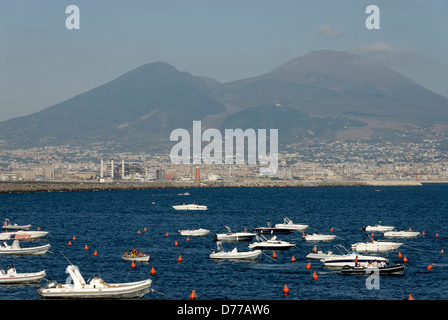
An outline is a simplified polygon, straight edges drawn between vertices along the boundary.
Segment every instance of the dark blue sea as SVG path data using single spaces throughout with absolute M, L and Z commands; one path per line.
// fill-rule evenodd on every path
M 78 266 L 86 281 L 98 273 L 108 283 L 133 281 L 149 278 L 153 280 L 152 291 L 143 297 L 149 300 L 188 300 L 193 289 L 198 300 L 405 300 L 411 295 L 416 300 L 446 300 L 448 296 L 448 184 L 429 184 L 419 187 L 321 187 L 299 188 L 234 188 L 170 189 L 120 191 L 53 192 L 41 193 L 0 194 L 1 216 L 19 224 L 32 224 L 32 230 L 39 229 L 50 232 L 45 238 L 20 243 L 22 247 L 51 244 L 50 253 L 39 256 L 18 256 L 0 255 L 0 268 L 5 269 L 12 263 L 19 272 L 47 271 L 46 279 L 65 283 L 68 260 Z M 380 276 L 378 289 L 367 289 L 365 276 L 350 276 L 322 267 L 320 261 L 305 259 L 315 243 L 306 243 L 298 232 L 276 237 L 296 243 L 297 247 L 284 251 L 275 251 L 277 257 L 273 258 L 273 251 L 264 251 L 260 259 L 250 262 L 209 260 L 209 253 L 217 247 L 212 234 L 225 232 L 225 225 L 237 231 L 266 225 L 269 219 L 273 224 L 282 222 L 285 216 L 297 223 L 310 224 L 307 232 L 332 233 L 338 237 L 333 241 L 318 244 L 323 251 L 336 250 L 334 246 L 339 243 L 349 248 L 352 243 L 370 240 L 361 226 L 377 224 L 392 225 L 399 229 L 425 232 L 416 239 L 390 240 L 405 243 L 396 251 L 382 254 L 392 262 L 403 263 L 398 253 L 407 258 L 405 273 L 400 276 Z M 0 299 L 5 300 L 40 300 L 36 291 L 45 281 L 39 284 L 19 285 L 0 285 Z M 135 269 L 120 257 L 123 252 L 134 247 L 152 256 L 148 263 L 138 263 Z M 212 230 L 206 237 L 188 237 L 177 235 L 178 229 L 204 228 Z M 209 206 L 207 211 L 174 211 L 173 205 L 195 202 Z M 247 251 L 248 242 L 224 243 L 224 248 L 230 250 L 236 247 L 241 251 Z M 282 294 L 285 283 L 289 289 L 289 295 Z M 306 269 L 307 262 L 311 262 L 311 270 Z M 150 274 L 152 267 L 156 272 L 155 276 Z M 318 275 L 318 280 L 313 279 L 314 272 Z M 188 191 L 190 196 L 179 195 Z M 434 269 L 426 270 L 431 263 Z M 376 239 L 385 239 L 379 234 Z M 177 262 L 180 255 L 183 262 Z M 290 262 L 293 255 L 296 261 Z

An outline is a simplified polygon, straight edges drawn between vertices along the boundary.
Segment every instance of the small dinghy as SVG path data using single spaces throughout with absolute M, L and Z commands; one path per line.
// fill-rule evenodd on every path
M 210 230 L 200 228 L 198 229 L 182 230 L 178 230 L 178 235 L 187 236 L 203 236 L 207 235 L 210 231 Z
M 275 224 L 275 227 L 278 228 L 283 228 L 292 230 L 297 231 L 302 231 L 306 230 L 309 226 L 310 225 L 302 224 L 296 224 L 291 220 L 287 217 L 285 217 L 284 220 L 285 221 L 281 224 Z
M 404 265 L 398 264 L 397 265 L 380 267 L 376 267 L 372 266 L 373 267 L 358 266 L 352 267 L 354 266 L 345 266 L 341 269 L 341 273 L 343 274 L 360 275 L 369 275 L 378 271 L 380 275 L 401 275 L 405 269 Z
M 303 239 L 306 241 L 333 241 L 336 237 L 336 235 L 327 235 L 315 233 L 313 234 L 303 236 Z
M 37 239 L 43 237 L 49 233 L 46 231 L 32 231 L 18 230 L 20 231 L 12 232 L 8 232 L 0 233 L 0 241 L 3 240 L 11 240 L 15 239 L 20 240 L 28 240 Z
M 242 260 L 253 260 L 257 258 L 261 255 L 261 250 L 257 250 L 245 252 L 238 252 L 237 248 L 235 248 L 231 251 L 224 251 L 223 247 L 221 242 L 217 241 L 217 252 L 213 251 L 210 255 L 210 259 L 221 259 Z
M 376 241 L 372 241 L 370 242 L 363 242 L 352 244 L 352 246 L 351 247 L 353 251 L 362 252 L 382 252 L 393 251 L 399 248 L 404 243 L 388 242 Z
M 153 282 L 149 279 L 140 281 L 123 283 L 107 283 L 97 275 L 87 283 L 82 276 L 77 266 L 69 265 L 66 269 L 66 271 L 70 276 L 72 283 L 59 284 L 54 281 L 37 290 L 38 294 L 46 298 L 66 298 L 89 299 L 103 299 L 134 298 L 141 297 L 150 291 L 149 289 Z
M 256 235 L 256 233 L 243 231 L 245 232 L 232 232 L 230 228 L 227 226 L 223 226 L 227 229 L 227 233 L 218 234 L 214 234 L 213 236 L 215 241 L 251 241 Z
M 5 220 L 2 227 L 6 230 L 29 230 L 32 225 L 30 224 L 25 225 L 21 225 L 15 224 L 17 223 L 12 224 L 9 219 L 5 219 Z
M 122 254 L 122 259 L 126 261 L 143 262 L 148 262 L 150 257 L 150 255 L 148 254 L 144 254 L 140 251 L 138 254 L 137 251 L 134 247 L 130 252 L 128 255 L 127 249 L 123 255 Z
M 42 245 L 44 246 L 31 247 L 21 248 L 19 242 L 19 240 L 14 240 L 12 244 L 13 245 L 9 245 L 5 242 L 2 243 L 4 244 L 0 244 L 0 255 L 4 254 L 19 255 L 37 255 L 44 254 L 48 251 L 51 246 L 50 244 Z
M 388 231 L 383 233 L 383 236 L 389 238 L 412 238 L 416 237 L 420 235 L 420 232 L 408 231 Z
M 29 273 L 17 273 L 15 267 L 11 265 L 5 273 L 5 270 L 0 270 L 0 284 L 10 284 L 33 283 L 41 281 L 44 278 L 46 274 L 45 270 L 39 272 Z
M 176 210 L 207 210 L 207 206 L 203 205 L 191 204 L 181 204 L 183 205 L 179 205 L 171 206 Z
M 384 226 L 379 223 L 377 225 L 371 226 L 363 226 L 362 229 L 367 232 L 382 232 L 391 231 L 396 227 L 392 226 Z
M 287 242 L 288 241 L 277 240 L 276 236 L 273 236 L 271 239 L 267 240 L 264 236 L 260 235 L 260 236 L 257 235 L 256 237 L 258 241 L 250 244 L 249 247 L 251 249 L 260 249 L 275 250 L 273 249 L 280 250 L 286 250 L 290 248 L 295 246 L 295 244 Z

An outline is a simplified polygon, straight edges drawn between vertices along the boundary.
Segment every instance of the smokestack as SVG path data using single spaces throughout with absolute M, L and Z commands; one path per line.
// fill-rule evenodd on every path
M 196 169 L 195 182 L 200 182 L 200 171 L 199 167 L 196 167 Z
M 114 179 L 114 160 L 112 160 L 111 163 L 111 178 Z
M 125 173 L 125 166 L 124 159 L 122 159 L 122 179 L 124 179 Z
M 101 159 L 100 166 L 100 177 L 102 178 L 104 177 L 103 164 L 103 159 Z

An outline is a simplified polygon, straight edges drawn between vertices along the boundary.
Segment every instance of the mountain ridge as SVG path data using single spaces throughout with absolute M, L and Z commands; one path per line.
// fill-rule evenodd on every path
M 204 120 L 203 128 L 211 127 L 222 128 L 250 127 L 261 128 L 276 126 L 285 134 L 278 137 L 289 143 L 301 138 L 332 139 L 342 130 L 361 127 L 368 124 L 362 119 L 383 119 L 426 126 L 436 123 L 448 123 L 448 99 L 429 90 L 387 67 L 350 53 L 328 50 L 318 50 L 293 59 L 266 73 L 254 77 L 221 83 L 213 79 L 178 70 L 168 63 L 159 61 L 142 65 L 104 84 L 59 103 L 29 115 L 0 122 L 0 146 L 11 148 L 23 148 L 50 145 L 105 143 L 129 150 L 143 150 L 170 146 L 169 133 L 176 128 L 190 129 L 194 120 Z M 317 131 L 317 126 L 325 127 Z M 279 104 L 283 108 L 274 108 Z

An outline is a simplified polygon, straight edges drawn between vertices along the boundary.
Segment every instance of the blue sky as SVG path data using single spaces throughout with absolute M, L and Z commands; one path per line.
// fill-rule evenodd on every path
M 26 115 L 67 99 L 107 82 L 136 67 L 156 61 L 165 61 L 180 70 L 226 82 L 259 75 L 269 71 L 290 60 L 314 50 L 327 49 L 351 52 L 374 58 L 435 92 L 448 96 L 448 0 L 419 1 L 411 0 L 366 1 L 362 0 L 343 1 L 331 0 L 228 0 L 224 1 L 206 0 L 130 0 L 126 1 L 104 0 L 69 1 L 61 0 L 34 1 L 28 0 L 1 0 L 0 5 L 0 121 L 19 116 Z M 366 7 L 373 4 L 380 8 L 380 30 L 369 30 L 365 27 Z M 80 30 L 67 30 L 65 8 L 70 5 L 77 5 L 80 10 Z

